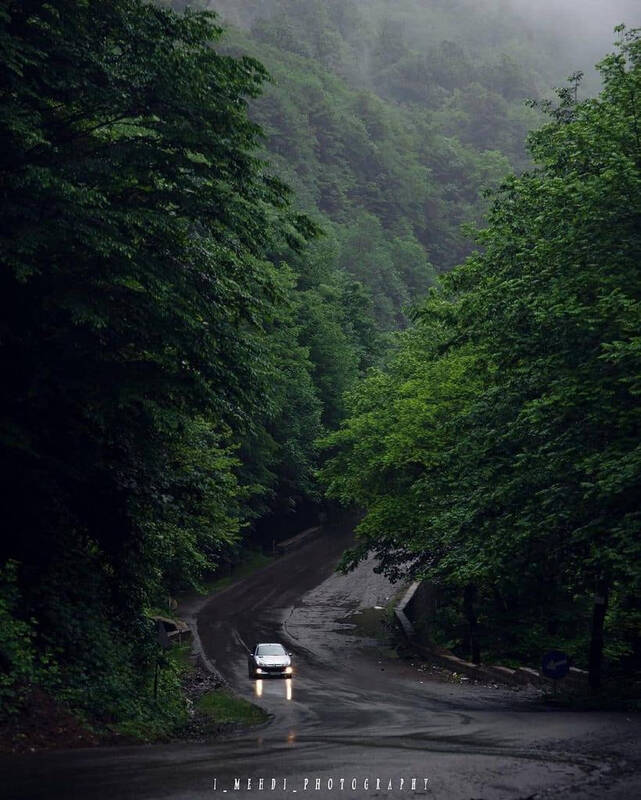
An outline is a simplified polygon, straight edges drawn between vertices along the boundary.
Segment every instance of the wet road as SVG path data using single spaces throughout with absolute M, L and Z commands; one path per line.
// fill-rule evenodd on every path
M 2 761 L 4 796 L 13 798 L 180 799 L 238 797 L 390 798 L 426 797 L 448 800 L 514 800 L 537 797 L 566 797 L 582 800 L 635 800 L 641 797 L 641 718 L 637 713 L 573 713 L 543 708 L 529 691 L 455 684 L 429 679 L 356 630 L 349 616 L 358 609 L 382 605 L 395 590 L 366 564 L 347 577 L 334 574 L 333 568 L 349 539 L 349 531 L 337 528 L 192 609 L 204 654 L 240 693 L 265 707 L 273 716 L 270 723 L 252 732 L 213 743 L 99 749 L 16 757 Z M 259 640 L 280 640 L 295 653 L 296 673 L 292 679 L 248 680 L 245 650 Z

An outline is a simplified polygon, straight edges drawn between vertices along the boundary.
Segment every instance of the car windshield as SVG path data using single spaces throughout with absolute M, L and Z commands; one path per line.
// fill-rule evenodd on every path
M 282 645 L 278 644 L 263 644 L 258 646 L 256 650 L 256 654 L 262 656 L 277 656 L 284 655 L 285 651 Z

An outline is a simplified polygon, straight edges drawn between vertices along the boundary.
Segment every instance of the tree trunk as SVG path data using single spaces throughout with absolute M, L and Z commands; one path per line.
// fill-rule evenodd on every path
M 598 581 L 594 600 L 591 637 L 589 655 L 589 682 L 592 692 L 596 693 L 602 688 L 602 660 L 604 636 L 603 637 L 605 615 L 607 610 L 609 587 L 605 578 Z
M 463 601 L 464 613 L 468 623 L 468 637 L 469 647 L 468 651 L 474 664 L 480 664 L 480 647 L 478 639 L 478 624 L 474 606 L 477 593 L 476 587 L 471 583 L 465 586 Z

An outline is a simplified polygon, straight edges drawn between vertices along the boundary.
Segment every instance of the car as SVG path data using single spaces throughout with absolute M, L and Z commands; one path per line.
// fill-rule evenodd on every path
M 293 673 L 291 655 L 281 643 L 258 643 L 250 653 L 248 657 L 248 670 L 250 679 L 256 679 L 273 676 L 291 677 Z

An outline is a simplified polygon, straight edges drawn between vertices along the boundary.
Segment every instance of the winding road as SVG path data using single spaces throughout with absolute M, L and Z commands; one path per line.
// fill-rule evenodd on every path
M 272 716 L 269 723 L 253 731 L 210 743 L 98 748 L 0 759 L 4 798 L 27 800 L 74 798 L 105 800 L 235 798 L 395 798 L 426 797 L 438 800 L 518 800 L 567 797 L 576 800 L 636 800 L 641 797 L 641 714 L 606 712 L 570 712 L 544 707 L 533 690 L 453 683 L 417 670 L 379 643 L 364 636 L 354 624 L 354 612 L 383 605 L 396 590 L 366 562 L 348 576 L 337 575 L 333 569 L 352 536 L 348 526 L 334 526 L 319 537 L 223 591 L 191 607 L 204 657 L 243 695 L 264 707 Z M 280 640 L 294 652 L 296 671 L 292 680 L 250 681 L 247 676 L 246 650 L 257 641 Z

